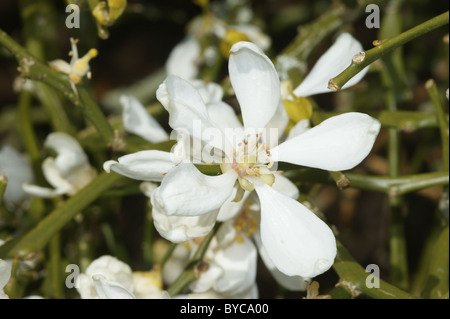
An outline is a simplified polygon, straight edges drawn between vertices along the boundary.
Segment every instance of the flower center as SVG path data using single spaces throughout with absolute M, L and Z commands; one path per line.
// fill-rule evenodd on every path
M 253 135 L 248 134 L 242 141 L 238 143 L 236 148 L 231 152 L 231 156 L 225 158 L 221 165 L 222 172 L 224 173 L 232 169 L 238 174 L 238 180 L 241 188 L 248 191 L 252 191 L 254 188 L 253 184 L 247 177 L 252 176 L 257 177 L 270 186 L 272 185 L 275 179 L 273 173 L 270 169 L 273 164 L 268 146 L 262 142 L 261 136 L 259 134 Z

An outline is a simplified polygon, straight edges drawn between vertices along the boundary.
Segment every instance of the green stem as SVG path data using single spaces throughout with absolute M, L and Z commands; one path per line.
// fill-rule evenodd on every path
M 376 47 L 361 53 L 363 54 L 358 54 L 358 58 L 354 58 L 351 62 L 350 66 L 348 67 L 336 77 L 332 78 L 329 82 L 328 88 L 333 91 L 337 91 L 353 77 L 369 65 L 384 55 L 412 40 L 443 25 L 448 24 L 449 20 L 449 13 L 448 11 L 427 21 L 396 36 L 389 39 L 383 39 Z
M 443 106 L 440 100 L 438 91 L 434 80 L 431 79 L 426 82 L 425 86 L 427 90 L 432 102 L 436 112 L 437 120 L 439 124 L 440 132 L 441 136 L 443 163 L 443 170 L 449 172 L 449 128 L 448 115 L 445 114 Z
M 54 210 L 37 224 L 33 229 L 21 236 L 13 239 L 0 246 L 0 258 L 10 258 L 16 254 L 22 257 L 30 253 L 41 249 L 46 245 L 48 241 L 80 212 L 94 201 L 106 190 L 122 179 L 125 179 L 121 175 L 114 173 L 109 174 L 104 172 L 98 176 L 98 177 L 59 207 Z
M 60 299 L 64 298 L 62 286 L 63 281 L 61 274 L 61 251 L 60 234 L 56 233 L 49 241 L 50 259 L 50 272 L 49 276 L 51 277 L 50 283 L 51 287 L 51 294 L 53 298 Z
M 441 232 L 434 247 L 435 249 L 430 264 L 429 272 L 425 286 L 422 295 L 425 298 L 430 298 L 434 299 L 439 298 L 444 298 L 448 296 L 449 286 L 449 226 L 447 225 Z
M 379 281 L 379 287 L 370 287 L 365 283 L 370 273 L 365 271 L 363 267 L 357 263 L 341 243 L 337 239 L 337 246 L 338 252 L 333 267 L 340 279 L 338 285 L 339 286 L 346 286 L 348 291 L 354 296 L 358 296 L 359 291 L 375 299 L 415 299 L 415 297 L 404 291 L 388 283 L 381 279 Z
M 194 255 L 189 262 L 188 266 L 186 268 L 180 275 L 167 289 L 167 291 L 170 296 L 174 296 L 180 293 L 192 282 L 197 278 L 197 270 L 196 268 L 203 258 L 208 248 L 209 244 L 216 233 L 221 224 L 222 223 L 216 222 L 215 226 L 207 236 L 206 236 L 198 247 Z

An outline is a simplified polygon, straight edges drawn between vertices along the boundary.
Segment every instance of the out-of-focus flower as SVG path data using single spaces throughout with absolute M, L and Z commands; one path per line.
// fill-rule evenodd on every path
M 169 139 L 169 136 L 157 121 L 149 114 L 141 103 L 134 97 L 130 95 L 123 95 L 119 98 L 123 108 L 122 114 L 124 129 L 130 133 L 135 134 L 152 143 L 157 143 L 165 141 Z
M 270 37 L 263 32 L 261 28 L 254 24 L 250 21 L 251 14 L 247 14 L 246 18 L 236 18 L 234 14 L 231 18 L 237 23 L 228 23 L 223 13 L 225 8 L 218 6 L 217 8 L 213 6 L 210 8 L 213 12 L 194 18 L 189 24 L 187 33 L 184 39 L 173 48 L 166 62 L 166 73 L 169 75 L 176 75 L 188 81 L 197 79 L 199 72 L 201 66 L 217 62 L 215 56 L 218 51 L 226 58 L 228 58 L 230 49 L 234 43 L 241 41 L 250 41 L 254 43 L 263 50 L 270 48 L 271 42 Z M 216 47 L 212 45 L 206 47 L 201 45 L 207 37 L 214 38 L 214 43 L 218 40 L 220 44 Z M 233 12 L 233 4 L 226 3 L 225 6 L 227 11 Z M 240 7 L 238 11 L 247 13 L 252 9 Z M 220 11 L 220 14 L 214 14 L 216 10 Z
M 121 16 L 127 5 L 127 0 L 107 0 L 107 2 L 103 1 L 98 2 L 96 6 L 92 9 L 92 14 L 99 23 L 104 26 L 109 26 L 113 25 L 116 20 Z
M 20 153 L 12 147 L 8 145 L 4 145 L 0 151 L 0 179 L 4 175 L 7 180 L 7 184 L 5 192 L 3 195 L 4 202 L 8 209 L 13 209 L 18 204 L 28 198 L 28 194 L 23 191 L 22 186 L 23 183 L 28 183 L 33 182 L 34 177 L 28 157 Z
M 11 274 L 12 267 L 10 263 L 2 259 L 0 259 L 0 299 L 9 299 L 9 296 L 5 293 L 3 289 L 9 281 Z
M 76 284 L 77 289 L 82 299 L 124 299 L 147 298 L 163 298 L 162 287 L 162 282 L 159 270 L 144 272 L 133 272 L 129 266 L 115 257 L 108 255 L 103 255 L 95 260 L 89 265 L 84 273 L 79 275 Z
M 40 197 L 53 197 L 64 194 L 71 196 L 75 194 L 93 180 L 97 174 L 96 170 L 89 164 L 88 158 L 76 139 L 65 133 L 61 132 L 53 132 L 48 135 L 45 141 L 44 145 L 49 148 L 53 149 L 57 154 L 56 158 L 50 157 L 46 158 L 42 164 L 42 168 L 45 178 L 54 188 L 54 189 L 24 183 L 23 188 L 28 194 Z

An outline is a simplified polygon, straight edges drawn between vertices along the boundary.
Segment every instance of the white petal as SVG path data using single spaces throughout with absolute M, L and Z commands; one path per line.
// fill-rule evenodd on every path
M 198 216 L 169 216 L 156 205 L 154 205 L 152 209 L 152 215 L 155 227 L 160 235 L 164 238 L 174 243 L 181 243 L 189 240 L 207 235 L 211 230 L 213 228 L 216 221 L 217 211 L 216 211 Z
M 67 62 L 61 59 L 58 59 L 54 60 L 49 62 L 49 63 L 51 67 L 52 68 L 60 72 L 68 74 L 71 73 L 72 69 L 70 64 Z
M 332 78 L 336 76 L 344 70 L 351 64 L 353 56 L 363 50 L 361 43 L 355 39 L 348 33 L 344 33 L 339 36 L 335 42 L 318 60 L 312 69 L 298 87 L 294 91 L 295 95 L 305 97 L 316 94 L 332 92 L 328 87 L 328 81 Z M 343 89 L 347 88 L 356 84 L 364 77 L 368 70 L 368 67 L 366 67 L 343 86 Z
M 158 186 L 158 185 L 152 182 L 142 182 L 139 186 L 140 190 L 149 198 L 151 198 L 151 195 L 153 192 Z
M 335 238 L 331 230 L 324 222 L 308 209 L 297 201 L 274 190 L 266 184 L 254 182 L 261 204 L 261 226 L 260 230 L 262 243 L 266 249 L 269 256 L 274 264 L 280 271 L 289 276 L 314 277 L 328 270 L 333 264 L 336 253 L 336 247 Z
M 163 180 L 160 187 L 153 193 L 153 205 L 159 207 L 169 215 L 186 216 L 193 216 L 205 214 L 219 209 L 222 204 L 228 199 L 232 192 L 237 176 L 236 172 L 232 171 L 216 176 L 209 176 L 202 174 L 192 163 L 181 163 L 167 174 Z
M 171 153 L 157 150 L 148 150 L 146 151 L 142 151 L 120 157 L 117 161 L 110 160 L 104 163 L 103 167 L 106 172 L 110 172 L 112 170 L 120 174 L 133 179 L 145 181 L 161 181 L 166 173 L 175 166 L 171 159 Z
M 243 243 L 234 242 L 227 248 L 218 250 L 215 255 L 214 260 L 215 263 L 224 269 L 223 276 L 219 278 L 215 284 L 215 290 L 220 293 L 232 296 L 241 293 L 251 287 L 255 283 L 257 267 L 257 252 L 255 247 L 249 239 L 243 235 L 244 241 Z
M 254 44 L 250 42 L 241 41 L 233 45 L 230 51 L 229 66 L 229 74 L 230 80 L 241 108 L 244 125 L 247 128 L 261 129 L 265 127 L 274 114 L 280 102 L 280 82 L 277 73 L 273 64 L 263 51 Z
M 221 101 L 223 97 L 223 91 L 222 87 L 218 84 L 213 82 L 208 82 L 208 83 L 201 80 L 193 80 L 189 82 L 197 89 L 205 104 L 208 105 L 209 103 L 213 103 Z
M 167 133 L 162 127 L 152 116 L 136 98 L 130 95 L 121 95 L 120 100 L 123 107 L 123 124 L 126 131 L 137 135 L 153 143 L 159 143 L 168 140 L 169 137 Z
M 270 148 L 278 145 L 279 141 L 284 134 L 284 132 L 289 121 L 289 117 L 286 112 L 282 103 L 280 103 L 277 110 L 272 118 L 266 126 L 266 130 L 263 131 L 263 140 L 266 145 Z
M 241 128 L 242 125 L 237 116 L 233 108 L 228 104 L 219 100 L 218 102 L 208 104 L 207 109 L 209 116 L 216 126 L 224 132 L 226 129 L 230 129 Z
M 97 294 L 100 299 L 135 299 L 135 296 L 129 291 L 125 287 L 118 283 L 113 281 L 108 281 L 102 274 L 96 274 L 92 276 Z
M 0 291 L 3 289 L 8 282 L 10 278 L 11 274 L 12 267 L 10 263 L 2 259 L 0 259 Z
M 8 183 L 3 196 L 4 203 L 12 210 L 15 205 L 21 201 L 26 199 L 29 196 L 22 190 L 22 184 L 28 182 L 33 182 L 34 178 L 32 168 L 31 170 L 31 165 L 27 156 L 18 152 L 18 151 L 9 145 L 5 145 L 0 150 L 0 176 L 4 173 L 8 181 Z
M 196 64 L 197 60 L 200 56 L 200 50 L 201 50 L 199 42 L 194 38 L 189 36 L 184 39 L 172 49 L 166 62 L 166 71 L 168 75 L 176 75 L 186 80 L 190 80 L 196 78 L 198 71 L 198 67 Z
M 216 127 L 209 117 L 205 103 L 197 89 L 193 85 L 179 77 L 173 75 L 168 77 L 159 87 L 156 93 L 157 98 L 169 113 L 169 124 L 173 130 L 184 132 L 195 138 L 199 139 L 221 149 L 223 147 L 220 143 L 217 145 L 213 142 L 219 142 L 223 139 L 219 136 L 216 141 L 215 136 L 212 136 L 212 139 L 203 139 L 205 129 L 210 131 Z M 220 131 L 217 132 L 220 135 Z
M 199 278 L 192 282 L 189 286 L 193 293 L 202 293 L 210 290 L 218 279 L 220 277 L 223 275 L 224 271 L 221 267 L 213 263 L 209 263 L 209 266 L 207 270 L 203 272 L 201 272 Z
M 286 138 L 287 140 L 291 139 L 296 136 L 300 135 L 306 132 L 309 128 L 309 120 L 307 119 L 303 119 L 296 123 L 289 131 L 288 137 Z
M 275 178 L 275 180 L 273 184 L 272 183 L 272 188 L 278 192 L 287 196 L 293 199 L 297 200 L 300 194 L 300 193 L 296 185 L 287 178 L 284 176 L 280 174 L 274 174 Z
M 66 189 L 62 188 L 53 189 L 25 183 L 25 184 L 22 185 L 23 189 L 27 194 L 43 198 L 51 198 L 68 193 L 68 192 L 73 191 L 72 187 Z
M 251 193 L 252 192 L 246 191 L 245 191 L 243 196 L 241 200 L 237 202 L 234 201 L 236 195 L 237 189 L 235 186 L 231 195 L 223 204 L 220 208 L 218 217 L 217 218 L 218 221 L 225 221 L 235 217 L 236 215 L 240 213 L 246 200 L 247 200 Z
M 379 132 L 381 125 L 377 120 L 366 114 L 353 112 L 349 112 L 328 119 L 304 133 L 286 141 L 271 150 L 271 153 L 275 161 L 287 162 L 299 165 L 317 168 L 332 171 L 338 171 L 351 169 L 360 163 L 370 152 Z
M 53 132 L 48 135 L 45 141 L 44 145 L 49 148 L 53 149 L 58 154 L 55 160 L 54 164 L 59 171 L 62 176 L 66 176 L 70 174 L 73 169 L 83 164 L 88 162 L 87 156 L 82 148 L 76 139 L 69 135 L 65 133 L 61 132 Z
M 259 255 L 263 261 L 266 267 L 271 273 L 274 278 L 280 285 L 289 290 L 294 291 L 305 291 L 307 286 L 307 282 L 309 282 L 309 278 L 305 278 L 300 276 L 288 276 L 278 270 L 273 263 L 268 254 L 261 241 L 260 234 L 258 233 L 253 236 L 253 238 L 255 243 L 258 248 Z

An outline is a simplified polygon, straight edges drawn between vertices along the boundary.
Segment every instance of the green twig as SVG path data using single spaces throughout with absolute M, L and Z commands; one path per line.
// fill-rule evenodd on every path
M 440 100 L 438 91 L 434 80 L 431 79 L 426 82 L 425 87 L 427 90 L 432 102 L 436 112 L 437 121 L 439 125 L 441 137 L 442 148 L 443 170 L 449 172 L 449 128 L 448 115 L 445 114 L 443 106 Z
M 349 80 L 366 67 L 381 57 L 408 42 L 422 35 L 448 23 L 449 21 L 449 11 L 446 12 L 394 37 L 389 39 L 384 39 L 377 43 L 376 47 L 361 53 L 355 55 L 350 64 L 346 69 L 337 76 L 329 80 L 328 88 L 333 91 L 339 91 Z
M 170 296 L 174 296 L 180 293 L 193 281 L 198 278 L 198 268 L 208 248 L 209 244 L 216 233 L 221 224 L 222 223 L 216 222 L 215 226 L 207 236 L 206 236 L 198 247 L 194 255 L 189 262 L 187 267 L 185 269 L 179 276 L 167 289 L 167 291 Z
M 448 297 L 449 285 L 449 226 L 447 225 L 441 232 L 435 245 L 433 255 L 430 262 L 429 272 L 424 289 L 422 293 L 422 297 L 427 298 L 443 298 Z
M 367 278 L 370 273 L 366 272 L 364 268 L 356 262 L 342 244 L 337 239 L 337 246 L 338 252 L 333 267 L 337 273 L 340 279 L 338 285 L 339 286 L 346 286 L 347 294 L 344 294 L 346 297 L 349 291 L 355 298 L 359 293 L 363 293 L 375 299 L 414 299 L 415 297 L 404 291 L 388 283 L 381 279 L 379 281 L 379 287 L 369 287 L 366 283 Z

